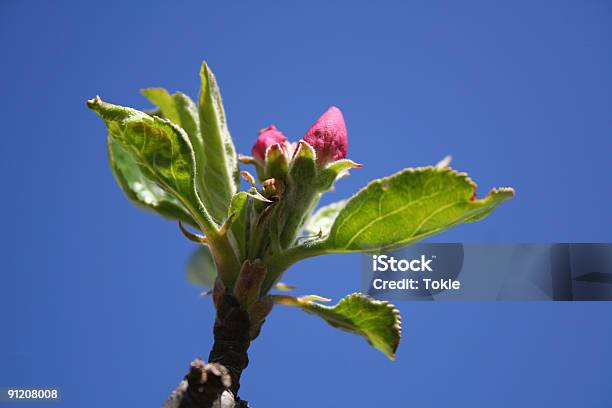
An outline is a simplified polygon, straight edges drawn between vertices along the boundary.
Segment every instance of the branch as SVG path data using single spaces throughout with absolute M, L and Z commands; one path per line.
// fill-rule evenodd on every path
M 192 362 L 189 372 L 161 407 L 165 408 L 248 408 L 248 403 L 237 396 L 240 385 L 240 378 L 249 361 L 247 352 L 251 342 L 250 331 L 250 321 L 248 313 L 240 305 L 233 295 L 226 293 L 217 300 L 217 314 L 214 327 L 214 344 L 209 356 L 209 364 L 204 363 L 201 359 L 197 359 Z

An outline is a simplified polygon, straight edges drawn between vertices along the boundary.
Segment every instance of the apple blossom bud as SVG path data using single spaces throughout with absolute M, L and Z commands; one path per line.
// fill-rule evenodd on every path
M 265 159 L 266 151 L 268 148 L 270 146 L 278 143 L 284 145 L 287 139 L 282 132 L 278 130 L 274 125 L 270 125 L 270 126 L 264 129 L 260 130 L 257 140 L 252 149 L 252 154 L 255 159 L 263 162 Z
M 315 122 L 307 132 L 303 139 L 311 145 L 315 149 L 317 156 L 317 164 L 324 165 L 330 162 L 346 158 L 347 154 L 347 131 L 343 116 L 340 110 L 336 107 L 332 106 Z

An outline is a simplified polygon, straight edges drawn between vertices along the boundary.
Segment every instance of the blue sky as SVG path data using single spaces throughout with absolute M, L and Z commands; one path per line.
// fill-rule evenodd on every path
M 218 77 L 238 151 L 248 153 L 258 130 L 274 122 L 291 139 L 299 139 L 312 122 L 331 104 L 343 109 L 349 132 L 349 158 L 367 165 L 340 183 L 324 202 L 348 196 L 370 180 L 406 167 L 431 164 L 452 153 L 456 168 L 470 173 L 482 194 L 494 186 L 514 186 L 518 196 L 483 222 L 461 226 L 434 239 L 443 242 L 611 242 L 612 58 L 612 6 L 607 1 L 423 2 L 244 2 L 48 2 L 29 3 L 6 0 L 0 6 L 1 87 L 3 200 L 2 271 L 0 275 L 0 318 L 5 326 L 0 339 L 0 385 L 62 386 L 64 407 L 157 406 L 182 376 L 191 358 L 209 354 L 213 309 L 184 278 L 184 264 L 193 247 L 173 224 L 131 207 L 115 184 L 107 164 L 103 123 L 85 108 L 84 100 L 98 94 L 109 101 L 141 108 L 149 107 L 137 90 L 154 85 L 197 95 L 199 65 L 205 57 Z M 404 316 L 404 336 L 394 363 L 359 339 L 335 330 L 298 310 L 276 309 L 253 346 L 241 393 L 256 406 L 366 406 L 392 404 L 424 407 L 611 406 L 612 396 L 606 390 L 612 371 L 610 303 L 403 303 L 397 303 Z M 336 299 L 359 288 L 359 255 L 344 255 L 309 260 L 291 270 L 284 280 L 297 285 L 301 294 L 314 293 Z

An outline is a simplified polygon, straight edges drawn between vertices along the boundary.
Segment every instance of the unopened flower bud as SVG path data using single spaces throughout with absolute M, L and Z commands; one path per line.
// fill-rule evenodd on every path
M 279 144 L 283 145 L 287 142 L 287 138 L 283 134 L 282 132 L 278 130 L 274 125 L 270 125 L 270 126 L 264 129 L 260 130 L 257 140 L 252 149 L 252 154 L 255 159 L 262 162 L 265 160 L 266 152 L 269 146 L 279 143 Z
M 347 131 L 343 116 L 340 110 L 336 107 L 332 106 L 315 122 L 307 132 L 303 139 L 311 145 L 315 149 L 317 156 L 317 164 L 324 165 L 330 162 L 346 158 L 347 154 Z

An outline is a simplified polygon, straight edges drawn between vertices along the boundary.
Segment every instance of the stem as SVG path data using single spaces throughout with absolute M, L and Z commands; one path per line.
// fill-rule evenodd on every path
M 218 275 L 221 279 L 226 287 L 231 288 L 238 276 L 241 265 L 227 235 L 228 234 L 217 234 L 213 236 L 207 236 L 209 245 L 210 248 L 216 263 Z
M 221 364 L 227 368 L 231 377 L 231 383 L 230 390 L 237 396 L 240 385 L 240 379 L 242 372 L 247 366 L 249 362 L 248 355 L 248 350 L 251 341 L 250 334 L 250 328 L 251 324 L 248 312 L 241 307 L 237 299 L 232 295 L 226 293 L 219 299 L 217 315 L 214 327 L 214 344 L 209 355 L 209 362 Z
M 314 243 L 307 243 L 290 248 L 287 250 L 270 256 L 262 260 L 269 270 L 263 283 L 261 293 L 266 293 L 271 289 L 282 274 L 285 271 L 293 264 L 301 260 L 325 254 L 327 252 L 323 247 L 324 241 L 318 241 Z
M 217 314 L 214 326 L 214 344 L 210 353 L 208 365 L 198 359 L 192 363 L 191 368 L 184 381 L 176 388 L 163 406 L 163 408 L 210 408 L 214 406 L 224 408 L 235 408 L 248 407 L 247 403 L 238 397 L 238 391 L 240 387 L 240 379 L 242 372 L 248 365 L 248 350 L 251 341 L 250 332 L 251 323 L 249 317 L 248 312 L 241 307 L 237 299 L 232 295 L 225 293 L 219 299 L 217 303 Z
M 196 210 L 187 200 L 181 200 L 191 213 L 200 228 L 205 234 L 208 240 L 209 246 L 215 260 L 219 276 L 221 277 L 226 287 L 231 287 L 236 278 L 240 268 L 240 263 L 232 246 L 227 236 L 227 232 L 222 232 L 198 198 L 200 211 Z
M 321 196 L 319 192 L 306 187 L 302 187 L 297 189 L 289 190 L 283 201 L 284 207 L 279 213 L 282 214 L 282 219 L 277 220 L 281 227 L 281 231 L 280 242 L 282 247 L 287 248 L 291 247 L 295 242 L 297 236 L 304 223 L 306 218 L 319 201 Z

